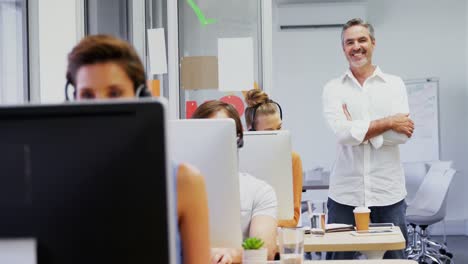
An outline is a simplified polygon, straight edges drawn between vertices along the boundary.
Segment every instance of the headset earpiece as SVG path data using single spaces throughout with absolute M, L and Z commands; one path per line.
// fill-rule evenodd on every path
M 243 137 L 238 137 L 237 140 L 237 147 L 238 149 L 243 147 L 244 144 Z
M 140 97 L 138 98 L 145 97 L 151 97 L 152 95 L 148 88 L 145 84 L 141 84 L 137 89 L 135 93 L 135 97 Z M 66 101 L 71 101 L 70 94 L 70 87 L 71 85 L 73 101 L 74 99 L 75 101 L 77 95 L 76 88 L 72 85 L 70 81 L 67 81 L 65 85 L 65 97 Z
M 135 93 L 135 96 L 140 98 L 141 97 L 151 97 L 152 95 L 146 84 L 141 84 L 137 89 Z
M 73 100 L 76 99 L 76 93 L 77 93 L 75 88 L 71 83 L 71 82 L 67 80 L 66 84 L 65 85 L 65 97 L 66 101 L 71 101 L 69 94 L 69 88 L 71 85 L 72 89 L 71 87 L 72 91 L 72 94 Z

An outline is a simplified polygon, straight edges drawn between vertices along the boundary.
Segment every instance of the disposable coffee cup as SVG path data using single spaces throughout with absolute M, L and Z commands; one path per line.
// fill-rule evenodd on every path
M 369 230 L 370 214 L 370 209 L 366 207 L 356 207 L 353 211 L 355 219 L 356 227 L 357 231 L 360 231 Z

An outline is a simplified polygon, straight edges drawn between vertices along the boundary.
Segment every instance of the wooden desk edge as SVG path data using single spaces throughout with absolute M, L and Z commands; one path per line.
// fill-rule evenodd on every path
M 331 246 L 329 245 L 316 245 L 304 244 L 304 252 L 314 252 L 331 251 L 329 252 L 336 251 L 377 251 L 386 250 L 384 251 L 393 250 L 400 250 L 405 249 L 406 245 L 405 241 L 400 242 L 386 244 L 386 243 L 375 244 L 371 243 L 367 244 L 358 244 L 336 245 Z M 385 249 L 382 249 L 382 244 L 385 244 Z

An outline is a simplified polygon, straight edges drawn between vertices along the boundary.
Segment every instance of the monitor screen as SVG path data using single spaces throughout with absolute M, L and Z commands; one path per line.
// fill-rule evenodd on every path
M 292 219 L 294 215 L 293 183 L 292 168 L 291 140 L 289 131 L 282 130 L 276 131 L 250 131 L 244 133 L 244 147 L 239 152 L 239 170 L 247 172 L 268 183 L 274 188 L 278 201 L 278 219 Z
M 231 119 L 191 119 L 189 120 L 173 120 L 169 121 L 169 132 L 170 157 L 174 160 L 190 163 L 199 169 L 205 180 L 207 191 L 209 211 L 210 235 L 210 243 L 212 247 L 220 247 L 237 248 L 241 247 L 242 237 L 240 215 L 240 199 L 239 180 L 235 122 Z
M 154 100 L 138 101 L 119 101 L 96 103 L 79 103 L 51 105 L 0 107 L 0 240 L 24 238 L 34 238 L 37 246 L 37 259 L 39 264 L 72 263 L 172 263 L 175 242 L 172 234 L 176 221 L 174 200 L 169 194 L 174 195 L 172 177 L 168 178 L 168 163 L 166 157 L 165 129 L 165 111 L 162 103 Z

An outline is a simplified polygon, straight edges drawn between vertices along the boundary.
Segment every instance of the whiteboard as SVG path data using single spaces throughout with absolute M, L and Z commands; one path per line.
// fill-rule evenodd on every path
M 438 91 L 439 83 L 437 79 L 431 78 L 433 79 L 413 80 L 405 81 L 408 97 L 410 112 L 410 116 L 415 124 L 415 129 L 411 139 L 404 144 L 400 145 L 401 161 L 404 162 L 419 162 L 439 160 L 439 116 Z

